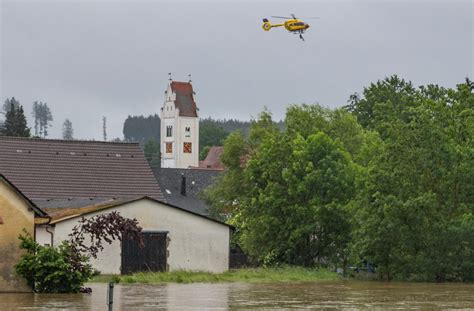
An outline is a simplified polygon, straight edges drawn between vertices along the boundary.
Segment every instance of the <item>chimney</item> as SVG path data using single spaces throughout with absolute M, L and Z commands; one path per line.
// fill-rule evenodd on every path
M 181 195 L 186 196 L 186 178 L 183 172 L 181 175 L 181 184 L 180 191 Z

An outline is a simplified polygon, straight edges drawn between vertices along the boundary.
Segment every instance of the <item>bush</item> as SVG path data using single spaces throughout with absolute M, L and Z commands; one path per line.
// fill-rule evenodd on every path
M 25 278 L 30 286 L 37 292 L 46 293 L 76 293 L 81 291 L 89 293 L 91 289 L 85 289 L 81 286 L 97 273 L 88 262 L 90 258 L 97 258 L 98 253 L 104 249 L 104 243 L 110 244 L 115 240 L 121 240 L 123 236 L 136 240 L 140 247 L 144 246 L 142 230 L 136 219 L 123 218 L 117 211 L 106 214 L 102 214 L 89 218 L 82 218 L 69 235 L 69 241 L 64 241 L 57 247 L 47 247 L 38 245 L 27 232 L 19 237 L 21 241 L 20 248 L 26 250 L 26 254 L 22 256 L 16 268 L 17 273 Z
M 29 286 L 33 288 L 36 292 L 47 293 L 76 293 L 81 291 L 83 284 L 89 280 L 93 274 L 93 270 L 91 266 L 88 262 L 88 257 L 73 252 L 70 242 L 65 241 L 58 247 L 41 246 L 35 242 L 31 235 L 26 234 L 20 236 L 21 243 L 20 247 L 27 252 L 20 260 L 16 267 L 17 273 L 26 279 Z

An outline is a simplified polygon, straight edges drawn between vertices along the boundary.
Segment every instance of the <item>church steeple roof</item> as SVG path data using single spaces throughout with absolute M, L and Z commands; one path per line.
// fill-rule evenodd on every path
M 187 82 L 171 81 L 170 85 L 172 92 L 176 95 L 174 103 L 175 103 L 175 107 L 179 109 L 179 115 L 189 117 L 198 117 L 197 112 L 197 107 L 193 97 L 194 93 L 191 82 Z

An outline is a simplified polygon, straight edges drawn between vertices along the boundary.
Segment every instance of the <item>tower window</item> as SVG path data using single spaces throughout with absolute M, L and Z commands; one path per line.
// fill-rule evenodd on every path
M 186 153 L 192 153 L 192 143 L 189 142 L 185 142 L 183 148 L 183 152 Z
M 166 129 L 166 137 L 172 137 L 172 126 L 167 126 Z
M 172 153 L 172 144 L 171 142 L 167 142 L 166 145 L 166 153 Z
M 185 135 L 186 137 L 190 137 L 190 127 L 185 127 Z

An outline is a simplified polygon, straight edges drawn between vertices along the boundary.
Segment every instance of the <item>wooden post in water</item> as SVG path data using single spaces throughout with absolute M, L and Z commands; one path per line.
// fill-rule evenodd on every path
M 107 297 L 107 302 L 108 310 L 111 311 L 113 310 L 113 300 L 114 284 L 113 282 L 109 282 L 108 284 Z

